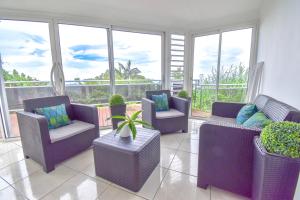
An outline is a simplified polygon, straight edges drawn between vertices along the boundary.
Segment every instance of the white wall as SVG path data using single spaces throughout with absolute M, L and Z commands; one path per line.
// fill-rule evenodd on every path
M 299 109 L 300 109 L 300 0 L 265 0 L 262 6 L 261 13 L 261 18 L 258 51 L 258 61 L 264 61 L 265 65 L 263 77 L 262 92 L 275 98 L 283 101 Z M 300 180 L 298 180 L 298 184 L 294 200 L 300 200 Z
M 299 109 L 300 109 L 300 0 L 265 0 L 262 6 L 261 15 L 261 20 L 258 50 L 258 61 L 265 61 L 265 66 L 262 87 L 262 92 L 273 97 L 283 101 Z

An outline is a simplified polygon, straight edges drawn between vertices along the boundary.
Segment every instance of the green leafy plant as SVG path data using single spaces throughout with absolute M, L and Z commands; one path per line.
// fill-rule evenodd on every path
M 119 119 L 123 120 L 116 130 L 116 134 L 117 134 L 124 128 L 127 124 L 131 132 L 134 140 L 136 137 L 137 132 L 136 128 L 136 125 L 139 124 L 140 124 L 146 127 L 152 128 L 152 126 L 146 122 L 142 120 L 141 121 L 138 117 L 142 112 L 143 111 L 138 111 L 129 116 L 112 116 L 111 118 L 115 119 Z
M 178 97 L 188 99 L 189 97 L 188 92 L 186 90 L 182 90 L 178 92 L 180 93 L 177 94 Z
M 116 94 L 114 95 L 112 95 L 109 100 L 109 105 L 111 106 L 120 105 L 124 105 L 125 103 L 125 101 L 122 95 Z
M 263 129 L 260 138 L 261 136 L 261 142 L 268 152 L 282 155 L 287 157 L 296 158 L 300 158 L 300 124 L 298 123 L 285 121 L 283 122 L 278 122 L 272 123 Z

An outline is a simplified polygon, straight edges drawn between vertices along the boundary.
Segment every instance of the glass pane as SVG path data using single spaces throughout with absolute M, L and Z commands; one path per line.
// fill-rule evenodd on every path
M 107 104 L 110 93 L 110 85 L 109 68 L 108 55 L 107 34 L 107 30 L 102 28 L 87 27 L 81 26 L 59 24 L 60 41 L 62 57 L 62 61 L 65 77 L 67 94 L 70 96 L 73 102 L 77 102 L 85 104 L 91 104 L 98 105 L 100 126 L 107 126 L 109 122 L 105 119 L 110 116 Z
M 4 133 L 3 120 L 2 115 L 1 106 L 0 104 L 0 140 L 4 138 Z M 1 104 L 1 101 L 0 103 Z
M 0 22 L 0 52 L 2 56 L 3 77 L 5 82 L 5 86 L 9 111 L 10 115 L 11 132 L 9 136 L 12 137 L 19 136 L 19 130 L 15 111 L 23 109 L 22 101 L 25 99 L 49 96 L 53 95 L 52 87 L 50 85 L 50 72 L 52 65 L 51 52 L 48 25 L 48 23 L 20 21 L 2 20 Z
M 252 29 L 245 29 L 241 30 L 226 32 L 222 34 L 222 41 L 221 58 L 219 82 L 218 99 L 219 101 L 234 102 L 243 102 L 245 99 L 247 88 L 248 73 L 250 57 L 251 43 Z
M 120 31 L 113 31 L 113 43 L 115 68 L 116 88 L 116 93 L 123 95 L 127 101 L 132 101 L 134 102 L 142 100 L 140 99 L 145 96 L 145 91 L 150 90 L 157 90 L 161 88 L 161 36 L 159 35 L 136 33 Z
M 195 38 L 194 51 L 194 57 L 193 80 L 192 105 L 192 116 L 206 117 L 210 115 L 212 103 L 215 101 L 216 97 L 217 70 L 218 58 L 219 33 L 214 35 L 212 35 L 197 37 Z

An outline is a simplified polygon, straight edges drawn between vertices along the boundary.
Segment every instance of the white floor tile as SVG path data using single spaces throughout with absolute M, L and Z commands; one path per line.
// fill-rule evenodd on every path
M 232 193 L 215 187 L 211 187 L 211 200 L 249 200 L 251 199 Z
M 98 198 L 98 200 L 144 200 L 144 198 L 137 196 L 131 193 L 127 192 L 123 190 L 113 186 L 109 186 Z
M 190 139 L 188 138 L 189 139 L 184 139 L 179 147 L 179 150 L 188 152 L 193 153 L 194 153 L 198 154 L 199 150 L 199 140 Z
M 24 159 L 23 151 L 22 148 L 18 148 L 13 150 L 12 150 L 0 156 L 0 169 L 7 167 L 9 165 Z
M 26 200 L 26 199 L 22 194 L 18 192 L 12 187 L 8 187 L 2 190 L 0 190 L 0 199 L 3 200 Z
M 94 162 L 93 151 L 93 149 L 89 149 L 67 160 L 62 163 L 63 165 L 78 171 L 81 171 L 88 167 L 90 164 Z
M 55 190 L 53 191 L 43 198 L 43 200 L 63 199 L 82 200 L 93 200 L 97 198 L 108 186 L 109 185 L 101 181 L 82 174 L 78 174 L 67 181 Z
M 1 190 L 9 186 L 9 185 L 6 181 L 1 178 L 0 179 L 0 190 Z
M 169 134 L 161 135 L 160 141 L 161 143 L 161 147 L 176 149 L 178 149 L 179 146 L 182 141 L 185 137 L 184 133 L 173 133 Z
M 162 147 L 160 150 L 161 150 L 160 159 L 160 165 L 165 168 L 169 168 L 170 165 L 176 153 L 176 150 Z
M 5 180 L 11 184 L 12 184 L 18 181 L 23 178 L 24 178 L 42 168 L 41 167 L 41 166 L 35 162 L 30 159 L 25 159 L 7 166 L 7 167 L 4 168 L 0 170 L 0 177 L 1 177 Z
M 41 170 L 40 170 L 21 180 L 15 183 L 13 186 L 15 188 L 19 191 L 25 196 L 30 199 L 38 199 L 42 197 L 48 193 L 53 190 L 64 182 L 71 178 L 72 176 L 76 175 L 76 172 L 68 168 L 61 165 L 57 167 L 56 168 L 56 169 L 48 174 Z
M 169 171 L 163 180 L 159 190 L 158 191 L 155 197 L 156 200 L 199 200 L 209 200 L 210 198 L 210 190 L 209 188 L 205 190 L 197 187 L 196 185 L 197 181 L 197 178 L 193 176 L 185 175 L 185 174 L 169 170 Z
M 186 152 L 181 151 L 177 151 L 177 152 L 170 166 L 170 169 L 187 174 L 195 176 L 197 176 L 198 162 L 198 156 L 199 155 Z

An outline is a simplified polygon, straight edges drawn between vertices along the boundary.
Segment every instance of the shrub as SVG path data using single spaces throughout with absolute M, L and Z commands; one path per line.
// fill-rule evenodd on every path
M 111 106 L 120 105 L 124 105 L 125 103 L 123 96 L 118 94 L 114 94 L 116 95 L 112 95 L 109 100 L 109 105 Z
M 298 123 L 284 121 L 286 122 L 278 122 L 272 123 L 263 129 L 260 137 L 263 145 L 266 149 L 268 152 L 278 154 L 289 157 L 294 158 L 300 158 L 300 124 Z
M 184 90 L 182 90 L 178 93 L 178 97 L 187 99 L 188 98 L 189 98 L 188 92 Z

